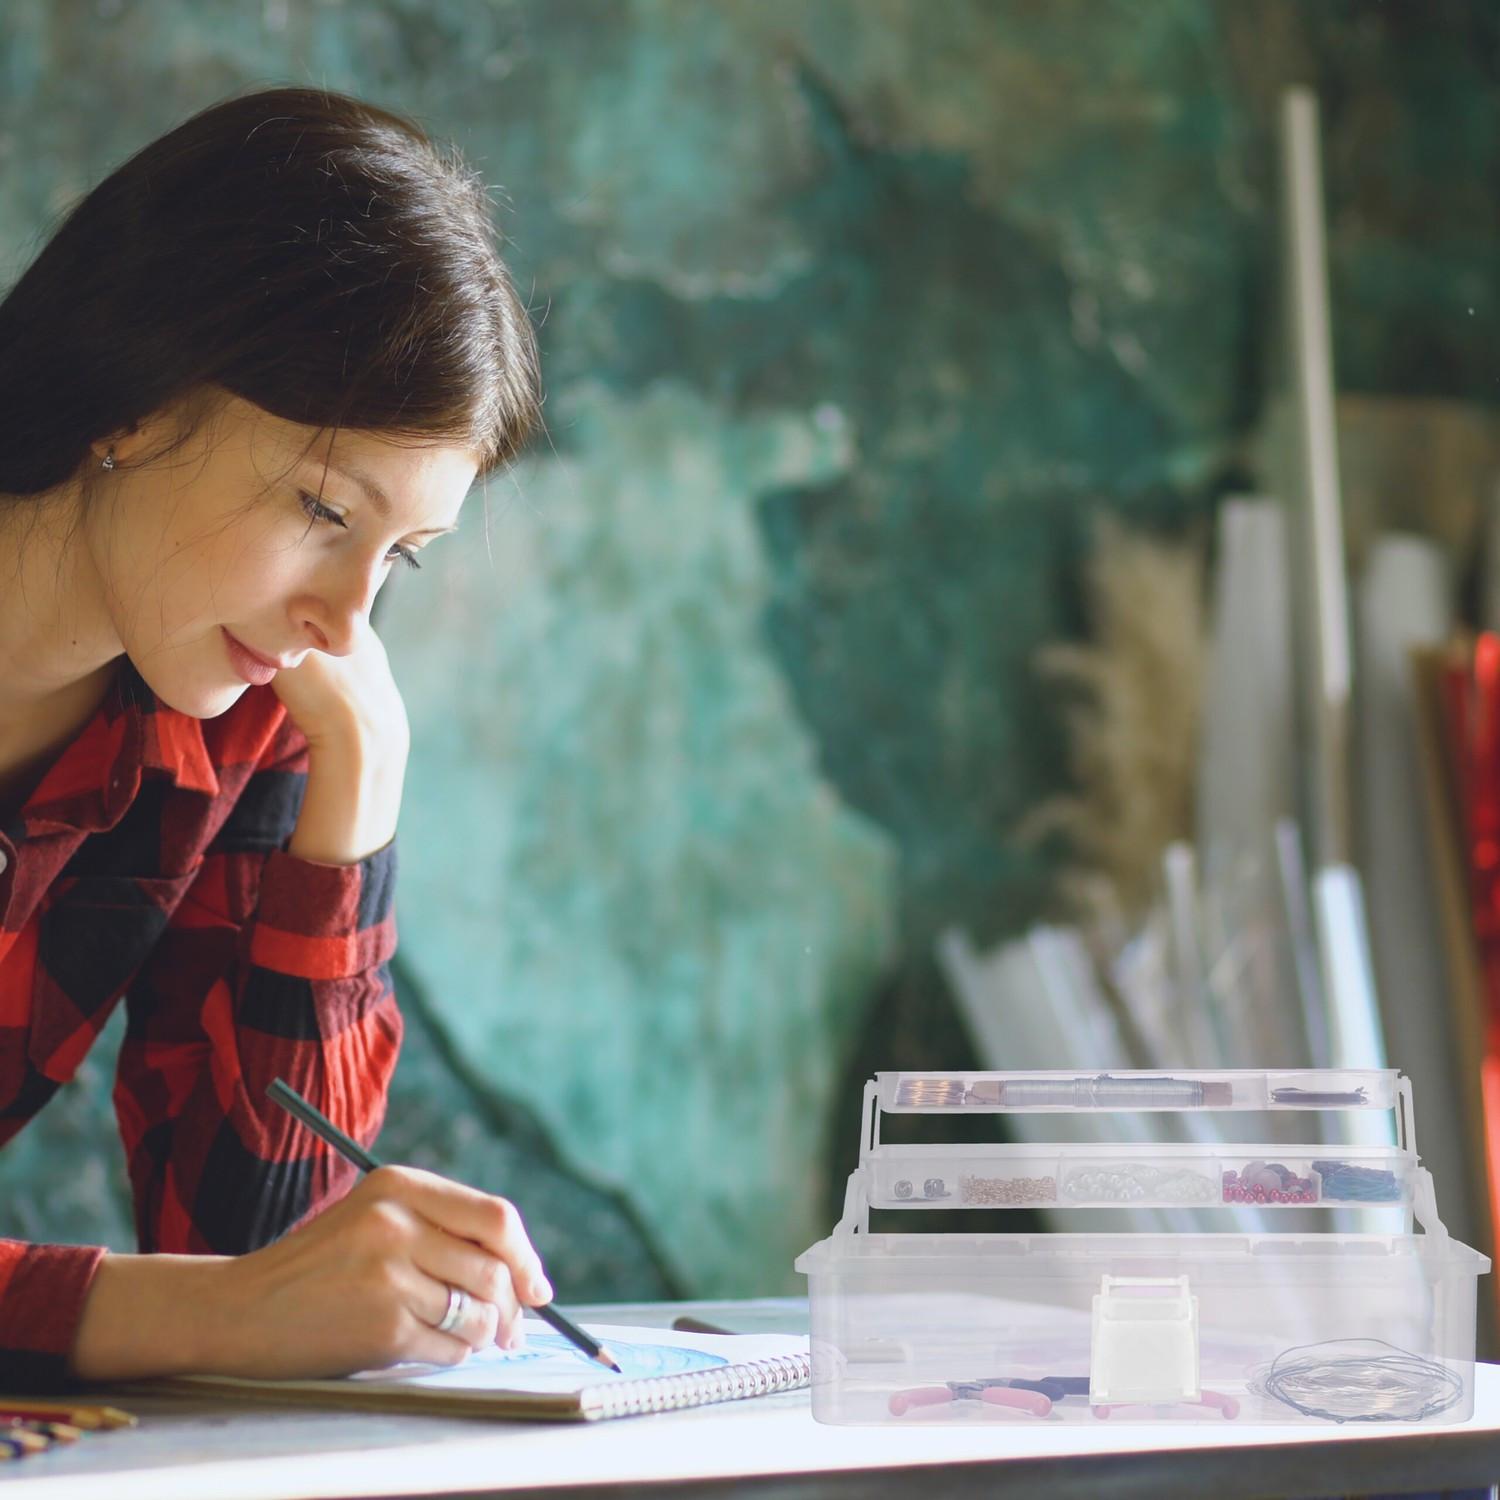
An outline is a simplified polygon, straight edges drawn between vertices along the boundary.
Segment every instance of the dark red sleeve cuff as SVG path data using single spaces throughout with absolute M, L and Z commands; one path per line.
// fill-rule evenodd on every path
M 63 1389 L 74 1382 L 68 1371 L 68 1362 L 91 1283 L 106 1252 L 104 1247 L 26 1244 L 0 1240 L 0 1394 L 24 1394 Z
M 356 864 L 341 867 L 304 860 L 279 850 L 269 854 L 262 872 L 258 907 L 247 931 L 250 961 L 260 967 L 311 980 L 341 979 L 359 975 L 389 960 L 396 948 L 393 895 L 396 869 L 395 841 Z

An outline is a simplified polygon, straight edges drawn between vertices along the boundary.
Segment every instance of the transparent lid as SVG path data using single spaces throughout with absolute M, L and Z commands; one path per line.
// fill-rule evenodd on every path
M 1397 1070 L 1305 1070 L 1117 1071 L 1096 1074 L 1062 1071 L 988 1072 L 883 1072 L 876 1074 L 880 1110 L 892 1113 L 920 1113 L 965 1110 L 983 1112 L 1269 1110 L 1390 1110 L 1397 1106 Z

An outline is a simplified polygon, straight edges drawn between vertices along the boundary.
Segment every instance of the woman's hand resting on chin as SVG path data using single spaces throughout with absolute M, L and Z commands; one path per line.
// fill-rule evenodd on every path
M 297 857 L 328 864 L 353 864 L 382 848 L 395 834 L 409 748 L 409 728 L 404 704 L 393 677 L 383 643 L 366 622 L 354 651 L 340 657 L 312 650 L 295 669 L 278 672 L 271 685 L 308 741 L 310 757 L 306 795 L 288 851 Z

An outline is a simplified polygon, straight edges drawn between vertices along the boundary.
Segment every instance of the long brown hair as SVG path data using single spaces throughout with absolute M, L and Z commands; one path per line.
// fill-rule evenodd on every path
M 487 189 L 452 147 L 434 143 L 414 122 L 372 104 L 326 90 L 286 87 L 233 96 L 198 113 L 132 156 L 76 203 L 0 305 L 0 496 L 36 496 L 90 470 L 90 442 L 174 405 L 193 414 L 227 391 L 282 419 L 327 431 L 347 427 L 399 440 L 449 440 L 479 454 L 481 475 L 509 462 L 539 419 L 540 396 L 534 335 L 501 256 Z

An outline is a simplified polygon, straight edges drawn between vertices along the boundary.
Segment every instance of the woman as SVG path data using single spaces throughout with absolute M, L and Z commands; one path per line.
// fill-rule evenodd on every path
M 191 1372 L 287 1377 L 349 1371 L 409 1359 L 454 1363 L 488 1342 L 519 1339 L 520 1309 L 551 1297 L 539 1261 L 511 1204 L 429 1174 L 387 1167 L 347 1190 L 354 1173 L 264 1095 L 279 1074 L 365 1144 L 378 1133 L 402 1028 L 388 976 L 396 822 L 408 745 L 404 709 L 368 615 L 387 573 L 454 528 L 471 482 L 511 460 L 538 416 L 533 335 L 497 252 L 484 190 L 459 160 L 395 114 L 321 90 L 275 89 L 221 102 L 145 148 L 79 202 L 0 306 L 0 1142 L 15 1134 L 71 1075 L 122 996 L 128 1015 L 115 1092 L 142 1254 L 0 1241 L 0 1387 Z

